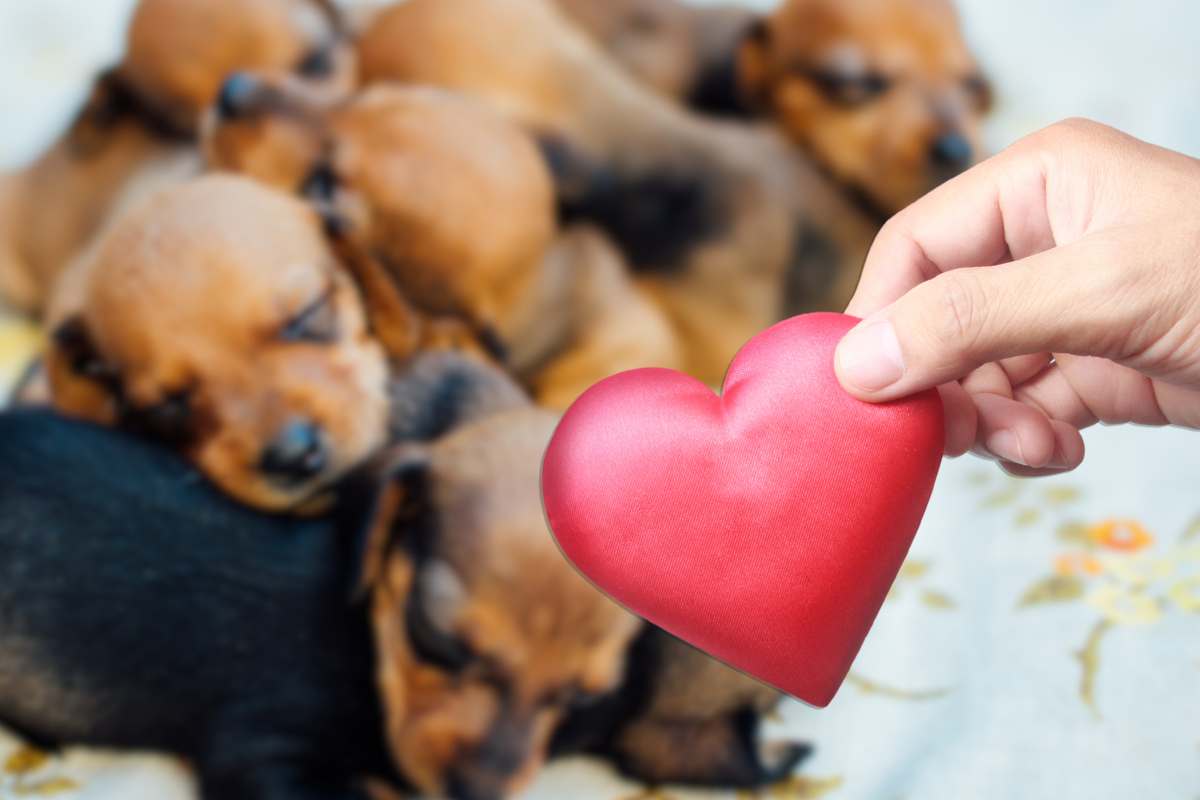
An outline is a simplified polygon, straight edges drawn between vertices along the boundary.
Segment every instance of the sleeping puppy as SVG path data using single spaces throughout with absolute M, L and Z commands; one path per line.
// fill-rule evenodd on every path
M 46 362 L 54 404 L 63 413 L 144 434 L 177 448 L 229 494 L 258 508 L 283 511 L 320 508 L 334 483 L 385 443 L 388 410 L 386 358 L 368 333 L 359 294 L 326 242 L 319 217 L 302 202 L 243 178 L 213 174 L 163 190 L 117 222 L 102 239 L 87 265 L 80 311 L 57 326 Z
M 116 67 L 97 78 L 87 102 L 70 127 L 46 153 L 21 172 L 0 176 L 0 298 L 23 311 L 40 314 L 46 309 L 60 277 L 110 220 L 157 188 L 194 174 L 199 168 L 194 138 L 200 114 L 215 98 L 225 76 L 240 67 L 295 71 L 318 86 L 349 86 L 354 77 L 352 53 L 341 43 L 336 14 L 329 3 L 312 0 L 142 0 L 135 10 L 127 33 L 125 55 Z
M 470 93 L 515 120 L 538 138 L 555 173 L 561 219 L 567 222 L 587 221 L 599 225 L 612 237 L 635 269 L 638 286 L 665 311 L 683 344 L 685 369 L 710 382 L 718 383 L 731 356 L 749 337 L 780 316 L 782 290 L 792 239 L 792 223 L 738 142 L 729 140 L 715 125 L 696 118 L 636 83 L 561 15 L 549 0 L 411 0 L 391 6 L 378 15 L 359 40 L 360 68 L 365 82 L 394 81 L 431 84 Z
M 453 354 L 424 355 L 398 389 L 415 407 L 430 410 L 403 434 L 415 439 L 434 438 L 431 444 L 410 442 L 394 449 L 380 466 L 388 480 L 381 494 L 370 483 L 362 500 L 347 494 L 346 508 L 365 510 L 364 525 L 370 530 L 363 582 L 369 597 L 388 741 L 401 772 L 424 794 L 469 800 L 490 800 L 507 796 L 527 784 L 546 757 L 553 728 L 573 708 L 608 695 L 621 683 L 627 649 L 640 627 L 640 622 L 594 589 L 563 558 L 547 528 L 541 508 L 539 474 L 541 456 L 556 423 L 556 416 L 533 407 L 499 372 Z
M 427 314 L 461 322 L 465 340 L 473 337 L 518 375 L 542 404 L 562 408 L 593 382 L 620 370 L 642 366 L 678 366 L 675 337 L 662 313 L 631 282 L 623 259 L 598 231 L 578 225 L 563 229 L 557 225 L 551 175 L 532 139 L 512 123 L 476 101 L 444 91 L 420 87 L 376 86 L 342 103 L 324 103 L 291 78 L 238 73 L 223 94 L 237 99 L 217 109 L 207 122 L 203 148 L 213 166 L 238 170 L 283 189 L 300 191 L 320 210 L 343 259 L 363 285 L 376 334 L 392 352 L 410 350 L 411 329 L 394 323 L 393 297 L 397 292 Z
M 625 775 L 651 785 L 680 784 L 730 788 L 756 788 L 785 780 L 813 750 L 808 744 L 762 739 L 762 718 L 781 703 L 781 693 L 725 665 L 654 626 L 648 626 L 632 648 L 626 681 L 617 695 L 573 714 L 555 735 L 555 754 L 590 752 L 612 760 Z
M 71 744 L 166 751 L 185 757 L 197 771 L 203 800 L 368 800 L 359 780 L 368 776 L 396 781 L 385 744 L 379 694 L 374 685 L 374 649 L 365 604 L 350 602 L 359 568 L 356 541 L 341 535 L 330 520 L 300 520 L 260 515 L 223 497 L 174 454 L 131 437 L 45 412 L 25 411 L 0 415 L 0 576 L 0 721 L 43 748 Z
M 957 14 L 950 0 L 789 0 L 751 29 L 736 55 L 736 78 L 742 106 L 770 117 L 837 181 L 883 215 L 890 215 L 973 163 L 980 153 L 980 122 L 991 103 L 991 92 L 963 38 Z

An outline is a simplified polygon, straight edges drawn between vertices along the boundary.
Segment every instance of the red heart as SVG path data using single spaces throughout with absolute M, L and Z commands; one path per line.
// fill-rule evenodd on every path
M 546 515 L 564 554 L 595 584 L 627 608 L 734 667 L 813 705 L 827 706 L 846 675 L 904 559 L 926 507 L 941 460 L 943 444 L 942 406 L 933 390 L 900 402 L 874 406 L 854 399 L 839 387 L 832 368 L 835 345 L 857 320 L 839 314 L 811 314 L 785 320 L 753 338 L 736 356 L 725 377 L 723 397 L 683 373 L 662 369 L 639 369 L 611 376 L 589 389 L 565 414 L 547 450 L 541 475 Z

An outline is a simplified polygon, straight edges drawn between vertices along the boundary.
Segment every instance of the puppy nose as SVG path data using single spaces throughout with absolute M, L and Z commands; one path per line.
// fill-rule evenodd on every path
M 970 166 L 973 154 L 972 146 L 965 136 L 956 132 L 951 132 L 942 135 L 935 140 L 931 148 L 930 159 L 935 167 L 948 172 L 961 172 Z
M 266 447 L 261 457 L 260 468 L 262 472 L 285 483 L 300 483 L 316 476 L 327 468 L 329 461 L 329 450 L 321 428 L 307 420 L 293 420 L 284 426 L 273 442 Z
M 260 84 L 259 80 L 249 73 L 238 72 L 229 76 L 223 83 L 219 91 L 216 103 L 217 112 L 221 118 L 228 120 L 236 119 L 247 114 L 252 110 L 259 92 Z

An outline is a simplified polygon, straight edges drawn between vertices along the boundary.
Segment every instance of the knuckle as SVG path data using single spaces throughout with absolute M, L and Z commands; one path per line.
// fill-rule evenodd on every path
M 970 352 L 977 341 L 986 309 L 986 305 L 979 279 L 968 270 L 957 270 L 945 274 L 930 282 L 934 293 L 935 313 L 931 315 L 929 332 L 935 344 L 944 350 L 961 353 Z

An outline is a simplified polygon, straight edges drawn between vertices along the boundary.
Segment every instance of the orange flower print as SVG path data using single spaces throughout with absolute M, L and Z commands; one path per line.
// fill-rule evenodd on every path
M 1058 556 L 1055 560 L 1054 565 L 1056 574 L 1063 577 L 1086 576 L 1095 576 L 1103 573 L 1103 566 L 1098 559 L 1088 553 L 1066 553 Z
M 1087 536 L 1091 542 L 1108 549 L 1129 552 L 1136 552 L 1154 544 L 1154 537 L 1139 523 L 1133 520 L 1121 519 L 1114 519 L 1105 521 L 1089 527 L 1087 531 Z

